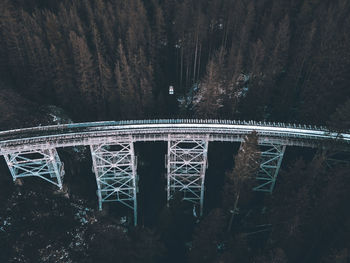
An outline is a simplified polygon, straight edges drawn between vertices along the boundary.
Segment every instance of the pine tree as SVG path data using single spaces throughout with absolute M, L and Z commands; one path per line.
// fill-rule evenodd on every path
M 57 17 L 57 15 L 49 11 L 45 10 L 44 9 L 43 14 L 45 18 L 45 31 L 47 40 L 50 45 L 53 45 L 60 48 L 63 48 L 64 44 L 65 44 L 63 38 L 61 31 L 61 26 Z
M 114 71 L 118 87 L 118 95 L 120 103 L 120 113 L 123 118 L 129 118 L 137 114 L 137 110 L 140 105 L 140 100 L 136 93 L 134 83 L 135 79 L 130 67 L 121 41 L 119 41 L 118 50 L 118 55 L 119 60 L 116 64 L 116 67 Z
M 271 69 L 274 75 L 281 73 L 285 68 L 286 63 L 287 63 L 289 47 L 290 43 L 290 28 L 289 30 L 290 24 L 289 17 L 287 14 L 280 23 L 278 29 L 276 37 L 275 50 L 274 48 Z
M 350 99 L 349 99 L 343 104 L 338 106 L 338 107 L 335 112 L 331 115 L 330 120 L 327 122 L 329 123 L 331 127 L 335 128 L 336 130 L 341 132 L 350 130 Z
M 115 11 L 116 11 L 111 2 L 101 0 L 94 1 L 94 5 L 95 3 L 94 10 L 95 18 L 98 30 L 100 32 L 102 40 L 104 41 L 106 48 L 105 52 L 106 58 L 114 58 L 113 51 L 117 45 L 116 38 L 119 32 L 116 32 L 115 28 L 118 23 L 117 21 L 118 17 L 115 15 Z
M 18 20 L 20 16 L 19 12 L 7 1 L 6 1 L 1 4 L 0 29 L 2 41 L 4 45 L 1 51 L 2 55 L 7 63 L 6 68 L 8 67 L 10 71 L 15 79 L 15 83 L 22 89 L 25 81 L 25 76 L 20 77 L 25 71 L 26 64 L 25 51 L 25 47 L 23 41 L 21 37 L 23 32 L 23 27 Z
M 108 103 L 107 102 L 111 92 L 112 80 L 112 74 L 109 66 L 106 61 L 105 56 L 104 46 L 99 33 L 96 25 L 93 22 L 92 26 L 92 30 L 93 40 L 95 47 L 95 54 L 96 60 L 95 58 L 97 69 L 97 79 L 98 85 L 99 93 L 101 97 L 100 101 L 104 105 L 100 105 L 101 110 L 105 115 L 108 111 L 107 107 Z
M 194 99 L 194 104 L 195 110 L 198 116 L 206 118 L 214 118 L 218 116 L 221 108 L 224 106 L 223 102 L 224 92 L 225 94 L 224 85 L 224 81 L 222 78 L 223 75 L 221 74 L 224 69 L 224 55 L 222 49 L 211 59 L 209 61 L 207 65 L 207 70 L 206 74 L 204 78 L 200 83 L 198 89 L 199 89 Z
M 253 183 L 255 173 L 259 167 L 259 162 L 260 152 L 258 148 L 258 137 L 256 132 L 253 132 L 245 137 L 242 143 L 238 153 L 235 158 L 235 166 L 232 172 L 228 172 L 226 175 L 226 181 L 224 187 L 223 205 L 224 209 L 230 213 L 231 215 L 230 221 L 228 227 L 228 231 L 232 230 L 231 229 L 234 216 L 237 212 L 238 204 L 241 194 L 245 191 L 251 191 L 252 181 Z
M 71 31 L 69 35 L 72 48 L 72 52 L 74 61 L 75 79 L 77 85 L 82 99 L 83 104 L 86 108 L 87 112 L 95 115 L 98 108 L 99 100 L 99 95 L 97 92 L 96 79 L 96 75 L 94 69 L 92 56 L 90 51 L 84 38 L 78 36 L 75 32 Z
M 72 78 L 73 78 L 72 65 L 68 63 L 68 60 L 64 52 L 62 47 L 57 49 L 54 45 L 50 45 L 50 65 L 53 75 L 52 83 L 54 87 L 54 97 L 58 104 L 66 108 L 73 110 L 73 113 L 75 107 L 71 108 L 73 104 L 74 106 L 73 100 L 75 96 L 75 91 Z

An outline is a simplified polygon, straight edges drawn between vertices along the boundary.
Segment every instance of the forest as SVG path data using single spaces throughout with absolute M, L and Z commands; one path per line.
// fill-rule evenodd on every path
M 0 130 L 52 124 L 52 109 L 64 113 L 65 118 L 77 122 L 106 120 L 186 118 L 252 120 L 321 125 L 337 132 L 350 130 L 350 1 L 345 0 L 34 0 L 0 0 Z M 218 143 L 211 148 L 206 184 L 210 185 L 203 218 L 194 218 L 190 209 L 177 198 L 168 208 L 163 201 L 154 201 L 140 192 L 141 222 L 136 229 L 120 221 L 121 211 L 111 205 L 101 212 L 97 211 L 94 179 L 87 150 L 82 149 L 78 157 L 68 150 L 62 151 L 62 158 L 68 168 L 64 193 L 30 179 L 13 184 L 4 160 L 0 161 L 0 262 L 214 262 L 291 263 L 302 262 L 341 263 L 350 262 L 350 215 L 348 204 L 350 197 L 349 159 L 346 154 L 322 150 L 288 149 L 273 195 L 251 192 L 259 158 L 256 134 L 246 137 L 243 151 L 235 145 Z M 155 158 L 163 154 L 164 146 L 136 145 L 140 160 L 140 188 L 151 189 L 142 179 L 148 176 L 161 186 L 163 163 Z M 163 194 L 154 194 L 154 199 L 163 199 Z M 341 162 L 334 162 L 334 155 L 340 156 Z M 174 94 L 169 94 L 169 86 L 174 86 Z

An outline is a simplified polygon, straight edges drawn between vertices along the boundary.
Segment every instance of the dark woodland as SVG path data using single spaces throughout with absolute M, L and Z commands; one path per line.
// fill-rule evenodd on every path
M 350 0 L 44 0 L 0 0 L 0 130 L 52 124 L 52 108 L 75 122 L 108 120 L 180 118 L 225 119 L 267 121 L 321 125 L 337 131 L 350 131 Z M 164 182 L 164 161 L 165 145 L 141 143 L 135 147 L 139 157 L 140 193 L 140 222 L 136 228 L 119 220 L 125 212 L 112 204 L 99 213 L 96 203 L 96 185 L 88 151 L 83 149 L 79 155 L 69 150 L 60 152 L 66 168 L 65 193 L 59 193 L 52 187 L 32 179 L 12 183 L 5 161 L 0 161 L 0 262 L 114 262 L 289 263 L 309 262 L 332 263 L 350 263 L 350 165 L 342 155 L 342 162 L 332 163 L 329 158 L 334 152 L 293 147 L 288 148 L 273 194 L 264 194 L 250 191 L 255 182 L 252 178 L 258 167 L 259 151 L 256 134 L 247 137 L 241 148 L 233 143 L 213 143 L 209 152 L 210 165 L 206 177 L 205 210 L 202 218 L 193 218 L 192 209 L 176 198 L 169 208 L 165 203 Z M 169 86 L 174 86 L 175 94 L 169 95 Z

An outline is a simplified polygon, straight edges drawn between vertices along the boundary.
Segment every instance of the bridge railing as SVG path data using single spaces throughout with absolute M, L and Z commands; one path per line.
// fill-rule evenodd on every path
M 90 127 L 109 126 L 126 125 L 149 124 L 213 124 L 218 124 L 241 125 L 268 126 L 273 127 L 295 128 L 297 129 L 320 130 L 329 130 L 323 126 L 316 126 L 296 124 L 276 122 L 269 122 L 237 120 L 206 119 L 148 119 L 146 120 L 131 120 L 109 121 L 90 122 L 80 123 L 61 124 L 57 125 L 40 126 L 28 128 L 16 129 L 5 131 L 0 131 L 0 136 L 10 133 L 24 132 L 35 131 L 43 131 L 56 130 L 68 128 L 77 128 Z
M 309 125 L 305 125 L 275 122 L 271 122 L 232 120 L 210 119 L 149 119 L 147 120 L 131 120 L 109 121 L 90 122 L 82 123 L 76 123 L 42 126 L 4 131 L 0 131 L 0 141 L 15 139 L 18 139 L 34 137 L 38 135 L 51 135 L 84 131 L 94 131 L 98 131 L 100 126 L 101 130 L 110 127 L 112 128 L 120 126 L 138 125 L 177 124 L 223 124 L 227 125 L 254 126 L 274 127 L 298 129 L 322 131 L 325 132 L 330 132 L 326 127 L 318 127 Z

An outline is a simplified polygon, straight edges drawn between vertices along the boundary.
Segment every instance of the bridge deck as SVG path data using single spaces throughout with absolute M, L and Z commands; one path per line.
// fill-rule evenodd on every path
M 267 142 L 286 145 L 313 147 L 321 147 L 336 139 L 340 145 L 349 146 L 350 140 L 350 133 L 345 133 L 339 134 L 328 130 L 324 127 L 303 126 L 299 125 L 279 123 L 244 121 L 216 120 L 178 119 L 167 119 L 161 120 L 108 121 L 104 122 L 75 123 L 71 124 L 44 126 L 4 131 L 0 131 L 0 155 L 12 152 L 21 151 L 31 149 L 43 149 L 83 145 L 94 145 L 102 143 L 110 143 L 122 141 L 125 136 L 132 136 L 134 141 L 168 141 L 168 135 L 191 138 L 198 136 L 208 135 L 209 141 L 222 141 L 237 142 L 241 141 L 244 136 L 254 131 L 258 133 L 260 142 Z

